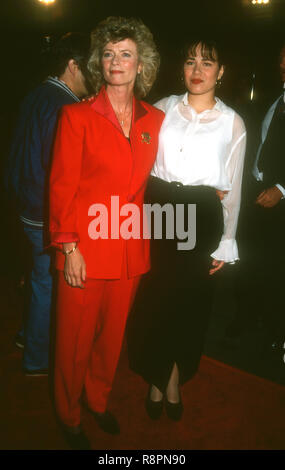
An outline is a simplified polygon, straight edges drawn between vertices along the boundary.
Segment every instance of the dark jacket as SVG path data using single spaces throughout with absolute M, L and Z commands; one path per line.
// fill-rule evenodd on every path
M 28 94 L 22 102 L 17 123 L 12 140 L 5 178 L 5 184 L 9 199 L 14 201 L 14 205 L 20 216 L 36 222 L 42 222 L 47 220 L 46 208 L 48 200 L 47 193 L 49 170 L 58 113 L 63 105 L 71 104 L 79 100 L 63 82 L 53 78 L 49 78 Z

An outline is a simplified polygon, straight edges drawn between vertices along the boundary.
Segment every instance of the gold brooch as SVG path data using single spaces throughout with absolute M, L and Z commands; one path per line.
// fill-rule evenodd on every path
M 143 143 L 150 144 L 151 140 L 151 137 L 149 133 L 147 132 L 145 132 L 141 134 L 142 140 Z

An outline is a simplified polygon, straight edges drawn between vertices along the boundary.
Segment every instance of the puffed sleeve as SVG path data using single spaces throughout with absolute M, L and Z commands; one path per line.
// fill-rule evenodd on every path
M 77 222 L 77 195 L 80 179 L 82 158 L 84 131 L 84 127 L 80 119 L 74 109 L 76 105 L 64 106 L 58 124 L 55 142 L 50 178 L 50 228 L 51 244 L 56 246 L 61 243 L 68 242 L 79 241 Z
M 239 259 L 238 249 L 235 237 L 237 226 L 240 207 L 242 178 L 246 145 L 246 131 L 244 123 L 240 116 L 235 114 L 233 125 L 232 142 L 228 158 L 226 164 L 226 170 L 229 181 L 231 185 L 231 190 L 227 193 L 222 201 L 224 222 L 224 228 L 223 235 L 217 250 L 211 254 L 213 258 L 227 262 L 232 263 Z

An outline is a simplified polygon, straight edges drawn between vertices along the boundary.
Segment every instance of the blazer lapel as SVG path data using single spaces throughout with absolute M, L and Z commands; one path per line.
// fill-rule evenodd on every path
M 103 86 L 91 106 L 94 111 L 103 116 L 108 120 L 122 133 L 122 130 L 115 113 L 113 109 L 107 94 L 105 87 Z
M 278 102 L 283 95 L 282 95 L 278 97 L 278 98 L 272 105 L 269 109 L 263 121 L 262 126 L 262 139 L 261 137 L 262 142 L 261 143 L 263 144 L 267 136 L 268 130 L 270 126 L 274 113 L 276 107 Z

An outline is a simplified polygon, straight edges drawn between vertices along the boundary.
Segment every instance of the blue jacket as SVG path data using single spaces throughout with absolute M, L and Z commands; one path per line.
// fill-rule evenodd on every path
M 12 140 L 5 180 L 5 184 L 10 200 L 14 200 L 17 211 L 22 218 L 42 224 L 47 218 L 47 205 L 48 197 L 47 193 L 50 163 L 55 132 L 59 111 L 63 105 L 71 104 L 79 100 L 64 83 L 55 78 L 49 78 L 28 94 L 24 99 L 20 108 L 18 120 Z

